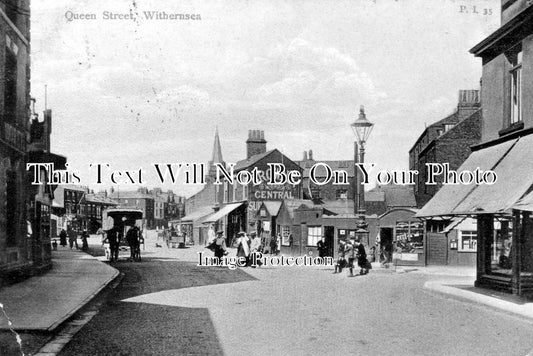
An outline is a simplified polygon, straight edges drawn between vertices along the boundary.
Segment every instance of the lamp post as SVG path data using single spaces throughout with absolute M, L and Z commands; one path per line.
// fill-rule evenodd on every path
M 374 124 L 367 120 L 364 110 L 364 106 L 361 106 L 359 116 L 355 122 L 351 124 L 352 129 L 356 137 L 356 144 L 354 150 L 354 164 L 359 163 L 364 164 L 365 145 L 373 128 Z M 365 229 L 369 226 L 365 219 L 365 203 L 363 182 L 358 177 L 360 176 L 357 171 L 357 167 L 354 167 L 356 180 L 355 181 L 354 215 L 358 217 L 357 228 L 357 233 L 362 234 L 366 233 L 368 240 L 368 231 Z M 359 146 L 359 153 L 357 149 Z

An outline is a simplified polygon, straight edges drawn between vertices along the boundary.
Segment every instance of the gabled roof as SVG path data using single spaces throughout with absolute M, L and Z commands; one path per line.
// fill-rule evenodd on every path
M 385 195 L 384 196 L 387 207 L 393 208 L 396 207 L 416 207 L 416 201 L 414 193 L 413 186 L 409 185 L 401 186 L 403 185 L 382 185 L 374 188 L 370 191 L 365 193 L 365 200 L 372 201 L 366 198 L 369 196 L 372 198 L 376 195 L 379 196 L 379 192 Z M 379 199 L 374 201 L 380 201 Z
M 274 153 L 281 154 L 282 162 L 286 161 L 292 163 L 296 166 L 299 165 L 293 161 L 286 156 L 277 149 L 273 149 L 260 154 L 254 155 L 247 159 L 242 160 L 237 162 L 234 168 L 234 171 L 237 172 L 241 170 L 254 167 L 254 165 L 263 159 Z

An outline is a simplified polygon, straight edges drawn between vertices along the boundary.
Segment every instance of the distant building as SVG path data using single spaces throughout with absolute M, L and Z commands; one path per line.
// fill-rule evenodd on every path
M 309 150 L 308 152 L 304 151 L 303 160 L 295 162 L 303 168 L 302 191 L 304 199 L 308 199 L 319 198 L 324 200 L 347 199 L 354 199 L 355 178 L 354 169 L 354 160 L 315 160 L 313 156 L 313 151 Z M 346 184 L 334 184 L 333 178 L 327 183 L 322 185 L 318 185 L 310 181 L 310 170 L 315 166 L 314 176 L 317 181 L 321 182 L 325 182 L 328 175 L 328 167 L 333 171 L 341 171 L 346 172 Z
M 419 171 L 414 190 L 418 208 L 421 207 L 435 195 L 442 183 L 442 175 L 437 178 L 438 185 L 427 185 L 427 174 L 426 163 L 449 164 L 450 170 L 456 170 L 466 159 L 471 152 L 470 147 L 480 142 L 481 138 L 481 125 L 480 94 L 478 90 L 459 90 L 459 100 L 456 111 L 452 114 L 428 126 L 419 137 L 409 152 L 409 169 Z
M 155 207 L 155 201 L 153 196 L 149 194 L 147 188 L 140 188 L 136 191 L 115 191 L 108 195 L 110 198 L 117 202 L 119 207 L 126 207 L 135 208 L 139 209 L 143 211 L 143 224 L 146 229 L 155 229 L 156 227 L 154 211 Z

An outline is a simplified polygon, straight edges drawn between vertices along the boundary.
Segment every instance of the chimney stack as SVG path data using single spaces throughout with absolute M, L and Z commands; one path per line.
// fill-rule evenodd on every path
M 465 119 L 471 115 L 475 112 L 481 107 L 480 96 L 480 90 L 459 90 L 459 97 L 457 109 L 457 117 L 460 122 Z
M 307 161 L 308 160 L 307 151 L 304 151 L 303 154 L 303 161 Z
M 264 130 L 249 130 L 248 138 L 246 142 L 247 148 L 247 159 L 255 155 L 261 154 L 266 152 L 266 145 L 267 141 L 264 138 Z
M 313 157 L 313 151 L 311 150 L 309 150 L 309 160 L 313 161 L 314 160 Z

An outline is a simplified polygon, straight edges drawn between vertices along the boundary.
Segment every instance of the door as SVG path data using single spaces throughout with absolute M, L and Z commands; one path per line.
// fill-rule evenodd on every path
M 325 226 L 324 229 L 325 245 L 326 243 L 327 249 L 326 256 L 329 256 L 333 257 L 334 255 L 334 227 L 332 226 Z
M 383 263 L 388 263 L 392 262 L 393 250 L 393 236 L 394 228 L 380 228 L 380 252 L 381 250 L 379 261 Z

